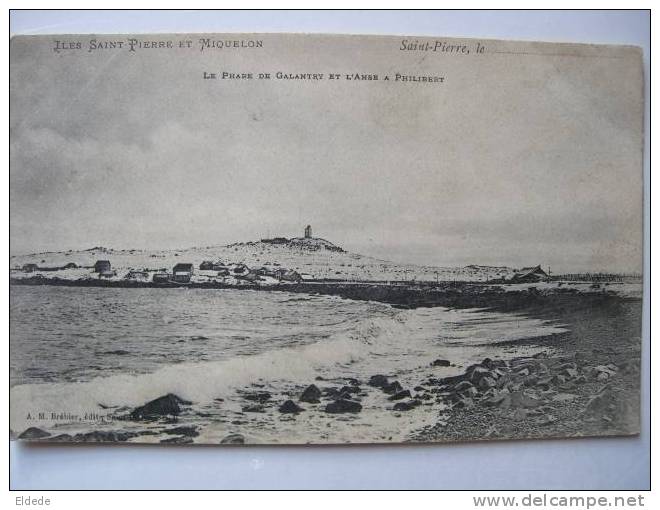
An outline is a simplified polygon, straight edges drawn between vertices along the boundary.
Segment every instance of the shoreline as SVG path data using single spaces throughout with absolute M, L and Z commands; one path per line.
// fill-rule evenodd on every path
M 338 296 L 347 299 L 380 302 L 403 308 L 414 308 L 439 306 L 449 308 L 477 308 L 505 312 L 529 310 L 559 311 L 578 306 L 597 306 L 626 298 L 604 288 L 591 292 L 565 287 L 538 290 L 535 286 L 525 289 L 510 290 L 499 284 L 464 282 L 445 282 L 433 283 L 427 282 L 407 283 L 359 282 L 340 282 L 288 283 L 264 286 L 256 285 L 232 285 L 214 282 L 182 284 L 168 283 L 160 284 L 151 282 L 92 280 L 72 280 L 57 278 L 30 277 L 26 278 L 10 278 L 10 286 L 57 286 L 91 288 L 166 289 L 188 288 L 195 289 L 274 291 L 309 294 Z
M 640 431 L 641 349 L 640 327 L 642 310 L 633 303 L 621 302 L 610 307 L 571 310 L 560 317 L 570 327 L 568 332 L 552 338 L 542 337 L 515 342 L 519 345 L 553 346 L 557 354 L 521 357 L 499 364 L 497 377 L 485 384 L 479 384 L 493 368 L 488 361 L 475 368 L 470 366 L 462 376 L 450 381 L 432 381 L 435 389 L 450 406 L 441 415 L 442 421 L 434 426 L 419 430 L 410 441 L 450 442 L 494 439 L 505 440 L 638 435 Z M 469 386 L 457 387 L 464 380 L 473 385 L 473 391 Z

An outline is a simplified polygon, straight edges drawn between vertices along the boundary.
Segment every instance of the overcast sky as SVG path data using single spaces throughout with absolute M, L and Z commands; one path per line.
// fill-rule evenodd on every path
M 578 57 L 496 54 L 463 57 L 399 51 L 400 39 L 298 39 L 289 44 L 283 39 L 264 37 L 263 49 L 206 50 L 53 51 L 53 38 L 12 40 L 11 101 L 10 240 L 12 254 L 106 246 L 116 248 L 182 248 L 252 240 L 271 235 L 298 236 L 309 222 L 317 235 L 353 251 L 385 259 L 439 265 L 486 264 L 520 266 L 540 263 L 557 271 L 640 271 L 642 258 L 642 116 L 640 63 L 633 54 L 619 53 L 616 58 L 593 58 L 600 50 Z M 316 82 L 202 80 L 202 72 L 221 72 L 380 73 L 381 82 L 320 81 Z M 398 73 L 444 75 L 444 84 L 383 83 L 381 75 Z M 530 46 L 536 52 L 551 52 L 552 47 Z

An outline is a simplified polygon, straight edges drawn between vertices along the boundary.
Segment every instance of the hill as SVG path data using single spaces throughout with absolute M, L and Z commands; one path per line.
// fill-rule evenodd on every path
M 370 281 L 401 281 L 406 280 L 429 281 L 479 281 L 512 275 L 514 270 L 510 268 L 485 266 L 445 267 L 427 266 L 392 262 L 349 252 L 325 239 L 313 238 L 276 238 L 218 246 L 197 247 L 177 250 L 115 250 L 111 248 L 98 247 L 77 251 L 47 252 L 10 257 L 10 267 L 14 269 L 30 264 L 53 268 L 75 263 L 80 268 L 57 271 L 59 277 L 81 278 L 90 273 L 89 268 L 98 260 L 109 260 L 119 279 L 130 270 L 145 270 L 149 271 L 170 270 L 175 264 L 184 262 L 194 264 L 196 270 L 203 261 L 218 262 L 227 265 L 244 264 L 251 268 L 284 268 L 308 275 L 315 279 L 332 279 Z

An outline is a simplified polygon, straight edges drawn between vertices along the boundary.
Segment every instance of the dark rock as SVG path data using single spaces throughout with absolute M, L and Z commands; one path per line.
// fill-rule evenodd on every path
M 130 417 L 135 420 L 156 418 L 164 416 L 177 416 L 181 411 L 180 404 L 185 405 L 189 405 L 190 403 L 173 394 L 168 394 L 151 401 L 142 406 L 136 408 L 131 412 Z
M 474 384 L 478 384 L 481 379 L 485 377 L 492 377 L 489 369 L 479 366 L 475 366 L 468 372 L 469 376 L 469 380 Z
M 266 391 L 256 392 L 244 394 L 243 397 L 247 400 L 257 402 L 261 404 L 266 402 L 271 399 L 272 395 L 271 393 Z
M 244 444 L 245 440 L 243 436 L 239 434 L 230 434 L 221 440 L 221 444 L 231 444 L 229 445 Z
M 339 391 L 340 395 L 342 393 L 347 393 L 351 394 L 354 393 L 358 393 L 362 390 L 357 386 L 343 386 Z
M 19 439 L 40 439 L 52 436 L 50 433 L 36 427 L 30 427 L 18 436 Z
M 426 391 L 426 388 L 422 386 L 415 386 L 413 391 L 420 392 Z
M 170 435 L 180 435 L 190 437 L 195 437 L 199 436 L 199 432 L 197 431 L 197 427 L 193 426 L 182 426 L 164 430 L 163 433 Z
M 394 401 L 395 400 L 400 400 L 404 398 L 411 397 L 411 394 L 409 390 L 402 390 L 393 395 L 389 397 L 388 396 L 388 400 Z
M 138 435 L 137 433 L 129 432 L 101 431 L 95 431 L 87 433 L 79 433 L 74 436 L 73 441 L 78 442 L 123 442 Z
M 348 383 L 353 386 L 360 386 L 360 382 L 358 379 L 352 378 L 347 378 Z
M 356 413 L 361 411 L 362 407 L 360 403 L 351 400 L 345 399 L 339 399 L 327 405 L 325 409 L 325 412 L 334 414 L 339 413 Z
M 193 443 L 193 442 L 192 438 L 188 437 L 180 436 L 169 438 L 163 439 L 159 442 L 161 443 L 170 444 L 189 444 Z
M 403 388 L 399 382 L 395 381 L 389 384 L 388 384 L 382 388 L 385 393 L 390 394 L 395 394 L 403 390 Z
M 287 414 L 298 413 L 304 410 L 304 409 L 299 406 L 294 402 L 291 400 L 286 400 L 279 408 L 279 412 Z
M 386 386 L 389 384 L 388 377 L 384 375 L 373 375 L 375 376 L 371 376 L 369 380 L 368 385 L 374 387 L 379 387 L 381 388 Z
M 442 359 L 435 359 L 431 364 L 431 366 L 442 367 L 446 367 L 450 366 L 450 362 L 448 360 Z
M 393 410 L 396 411 L 408 411 L 413 409 L 422 403 L 416 400 L 411 400 L 413 401 L 403 402 L 399 402 L 394 405 Z
M 480 379 L 478 384 L 479 388 L 483 390 L 487 390 L 496 386 L 496 381 L 492 378 L 487 376 Z
M 320 401 L 321 393 L 320 389 L 315 385 L 311 384 L 304 390 L 300 398 L 300 401 L 310 403 L 317 403 Z

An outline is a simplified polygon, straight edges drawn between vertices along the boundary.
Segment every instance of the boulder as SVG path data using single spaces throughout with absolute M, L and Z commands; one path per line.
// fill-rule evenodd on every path
M 36 427 L 30 427 L 18 436 L 18 439 L 26 439 L 30 440 L 35 439 L 40 439 L 52 436 L 50 433 Z
M 227 444 L 231 445 L 244 444 L 245 442 L 244 436 L 243 436 L 239 434 L 230 434 L 221 440 L 220 444 Z
M 492 359 L 488 358 L 485 358 L 481 363 L 481 365 L 489 370 L 490 370 L 496 367 Z
M 414 391 L 418 392 L 422 392 L 428 390 L 424 387 L 419 385 L 414 387 Z
M 320 389 L 315 385 L 311 384 L 304 390 L 300 398 L 301 402 L 313 403 L 317 403 L 320 401 L 321 393 Z
M 387 385 L 382 388 L 385 393 L 393 395 L 403 390 L 403 388 L 399 382 L 395 381 Z
M 193 426 L 181 426 L 168 429 L 164 430 L 163 433 L 170 435 L 178 435 L 190 437 L 195 437 L 199 436 L 199 432 L 197 431 L 197 427 Z
M 345 393 L 351 394 L 354 393 L 358 393 L 362 390 L 359 386 L 343 386 L 339 391 L 340 394 Z
M 131 412 L 130 417 L 135 420 L 146 419 L 153 419 L 165 416 L 175 416 L 181 413 L 180 405 L 189 405 L 191 403 L 171 393 L 158 398 L 147 403 L 142 406 L 136 408 Z
M 386 386 L 389 384 L 388 377 L 384 375 L 375 375 L 370 377 L 369 381 L 367 384 L 370 386 L 375 387 L 379 387 L 381 388 Z
M 400 400 L 404 398 L 411 397 L 411 394 L 409 390 L 402 390 L 387 398 L 391 401 Z
M 139 434 L 131 432 L 100 431 L 99 431 L 92 431 L 94 432 L 76 434 L 73 439 L 74 442 L 124 442 L 131 438 L 139 436 Z
M 279 412 L 287 414 L 298 413 L 304 410 L 304 409 L 299 406 L 294 402 L 291 400 L 286 400 L 279 408 Z
M 193 442 L 192 438 L 188 437 L 180 436 L 169 438 L 163 439 L 159 442 L 161 443 L 168 444 L 189 444 L 193 443 Z
M 339 399 L 327 405 L 324 412 L 335 414 L 340 413 L 357 413 L 361 411 L 362 407 L 360 403 L 351 400 L 345 399 Z
M 484 367 L 478 366 L 474 366 L 469 373 L 469 380 L 474 384 L 478 384 L 481 379 L 485 377 L 492 377 L 490 370 Z
M 496 386 L 496 381 L 492 378 L 487 376 L 480 379 L 478 384 L 479 388 L 483 390 L 487 390 Z
M 442 359 L 435 359 L 431 364 L 431 366 L 440 367 L 446 367 L 450 366 L 450 362 L 448 360 Z
M 393 408 L 394 411 L 408 411 L 413 409 L 419 405 L 420 405 L 420 402 L 415 400 L 410 400 L 412 401 L 403 402 L 399 402 L 394 405 Z

